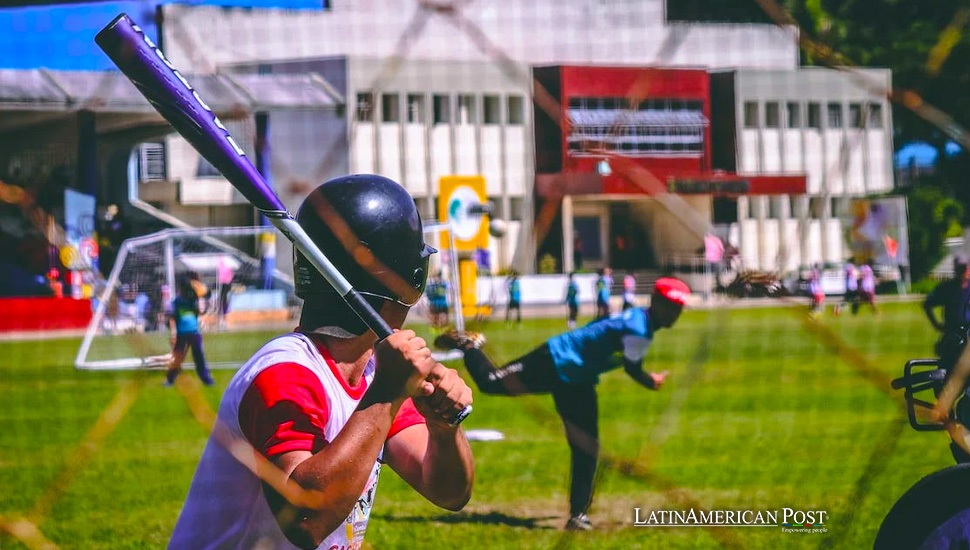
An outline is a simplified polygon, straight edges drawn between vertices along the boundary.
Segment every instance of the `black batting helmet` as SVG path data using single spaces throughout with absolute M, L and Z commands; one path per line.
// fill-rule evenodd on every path
M 383 301 L 394 301 L 406 306 L 413 306 L 422 295 L 428 273 L 429 256 L 437 250 L 425 244 L 421 220 L 412 198 L 402 186 L 387 178 L 375 175 L 352 175 L 332 179 L 318 186 L 303 202 L 296 216 L 297 221 L 342 275 L 379 310 Z M 305 300 L 337 293 L 306 258 L 297 250 L 294 258 L 295 292 Z

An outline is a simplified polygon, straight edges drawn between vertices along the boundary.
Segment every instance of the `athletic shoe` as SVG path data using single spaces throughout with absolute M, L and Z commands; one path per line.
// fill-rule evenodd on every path
M 590 531 L 593 527 L 590 519 L 588 515 L 584 513 L 582 513 L 570 518 L 564 528 L 569 531 Z
M 175 386 L 174 385 L 174 381 L 171 381 L 165 380 L 162 385 L 162 386 L 167 388 Z
M 215 382 L 211 377 L 206 378 L 200 379 L 202 383 L 206 386 L 214 386 Z
M 442 334 L 435 339 L 433 345 L 440 350 L 451 350 L 455 349 L 462 350 L 466 350 L 474 348 L 480 348 L 487 342 L 484 334 L 475 332 L 451 330 Z

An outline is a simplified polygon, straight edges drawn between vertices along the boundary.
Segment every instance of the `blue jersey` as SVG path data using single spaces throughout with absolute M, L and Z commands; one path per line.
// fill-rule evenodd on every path
M 650 327 L 648 311 L 643 308 L 634 308 L 593 322 L 583 327 L 552 338 L 548 342 L 553 361 L 560 379 L 567 383 L 578 384 L 598 384 L 599 375 L 622 365 L 625 359 L 631 362 L 638 362 L 642 360 L 652 340 L 653 334 Z
M 579 289 L 577 284 L 574 280 L 568 283 L 566 295 L 566 303 L 569 305 L 578 305 L 579 302 L 578 297 Z
M 610 294 L 610 287 L 612 283 L 612 279 L 604 275 L 598 278 L 596 282 L 596 286 L 597 298 L 600 302 L 605 303 L 609 302 Z
M 444 281 L 439 280 L 437 281 L 428 282 L 426 289 L 430 304 L 434 307 L 447 308 L 448 304 L 448 284 Z
M 508 284 L 509 296 L 509 300 L 512 302 L 520 302 L 521 294 L 521 284 L 520 279 L 516 278 L 510 280 Z
M 182 334 L 197 333 L 199 328 L 198 321 L 198 316 L 199 312 L 197 299 L 193 300 L 189 300 L 179 297 L 172 302 L 171 316 L 175 320 L 176 330 L 177 334 Z

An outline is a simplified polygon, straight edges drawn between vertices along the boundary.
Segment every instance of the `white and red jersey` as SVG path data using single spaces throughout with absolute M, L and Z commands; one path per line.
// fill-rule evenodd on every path
M 294 450 L 318 451 L 337 436 L 355 410 L 374 374 L 374 359 L 367 365 L 358 386 L 349 386 L 326 350 L 302 333 L 291 333 L 274 339 L 263 346 L 233 377 L 222 398 L 215 427 L 207 443 L 170 542 L 169 549 L 244 549 L 257 548 L 296 550 L 282 532 L 265 498 L 261 481 L 254 473 L 256 452 L 270 458 Z M 326 538 L 318 548 L 328 550 L 351 550 L 361 546 L 376 492 L 381 465 L 379 456 L 358 502 L 350 512 L 345 522 Z M 424 420 L 409 400 L 400 410 L 387 437 Z
M 864 264 L 860 269 L 861 276 L 860 277 L 860 289 L 862 292 L 874 294 L 876 285 L 874 272 L 871 266 Z
M 846 264 L 845 269 L 845 276 L 846 290 L 852 292 L 858 291 L 858 282 L 859 275 L 856 266 L 851 262 Z

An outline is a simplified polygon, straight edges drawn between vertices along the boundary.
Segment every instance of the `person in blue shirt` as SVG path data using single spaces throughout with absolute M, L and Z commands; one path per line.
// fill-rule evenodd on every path
M 611 268 L 607 268 L 598 269 L 598 277 L 595 284 L 596 296 L 596 318 L 599 319 L 610 316 L 610 295 L 612 283 Z
M 191 347 L 193 360 L 196 366 L 196 371 L 201 381 L 208 386 L 212 386 L 214 382 L 207 367 L 202 344 L 202 338 L 199 328 L 199 318 L 200 314 L 199 297 L 190 275 L 183 275 L 177 284 L 178 295 L 172 302 L 169 312 L 169 322 L 173 359 L 168 368 L 166 380 L 166 386 L 172 386 L 181 370 L 181 366 L 188 351 Z
M 970 324 L 970 258 L 962 254 L 956 254 L 954 258 L 953 266 L 954 270 L 954 277 L 940 283 L 926 296 L 923 306 L 925 314 L 932 325 L 942 335 L 937 343 L 935 349 L 938 355 L 941 351 L 941 345 L 947 335 L 959 334 L 964 326 Z M 942 320 L 937 317 L 936 310 L 939 306 L 943 308 Z
M 633 308 L 552 338 L 526 354 L 500 367 L 496 367 L 480 348 L 485 342 L 484 334 L 452 331 L 435 339 L 436 348 L 463 350 L 465 365 L 480 390 L 485 394 L 510 396 L 550 393 L 564 425 L 571 454 L 570 519 L 565 527 L 571 530 L 588 530 L 592 528 L 588 513 L 591 504 L 599 449 L 598 426 L 597 385 L 601 374 L 621 366 L 633 380 L 648 389 L 657 390 L 664 384 L 669 372 L 651 373 L 642 370 L 642 361 L 657 331 L 675 325 L 690 293 L 686 284 L 674 278 L 662 278 L 657 281 L 649 308 Z
M 517 323 L 521 323 L 522 319 L 521 306 L 521 282 L 516 271 L 509 272 L 509 277 L 507 282 L 508 298 L 508 306 L 506 310 L 506 322 L 510 324 L 512 310 L 515 310 L 517 315 Z
M 443 279 L 440 271 L 428 280 L 425 291 L 428 298 L 431 327 L 433 331 L 438 331 L 447 326 L 449 318 L 448 292 L 449 290 L 448 283 Z
M 566 291 L 565 302 L 568 308 L 568 316 L 567 325 L 570 330 L 575 328 L 578 315 L 579 305 L 578 292 L 579 294 L 579 288 L 574 279 L 575 272 L 571 272 L 568 277 L 568 281 Z

